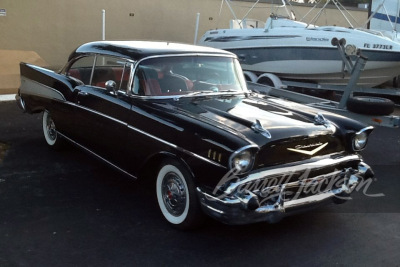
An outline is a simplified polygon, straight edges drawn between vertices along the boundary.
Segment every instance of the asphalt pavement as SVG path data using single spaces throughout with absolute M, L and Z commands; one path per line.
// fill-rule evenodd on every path
M 41 130 L 41 114 L 30 115 L 21 113 L 14 102 L 0 102 L 0 266 L 215 266 L 400 266 L 400 129 L 377 128 L 371 136 L 369 146 L 363 153 L 366 162 L 373 167 L 376 177 L 371 184 L 358 189 L 352 200 L 342 205 L 328 205 L 311 212 L 289 217 L 276 224 L 263 223 L 241 226 L 229 226 L 210 220 L 199 230 L 187 232 L 175 230 L 163 221 L 155 200 L 154 187 L 151 183 L 135 182 L 72 146 L 67 146 L 63 151 L 54 151 L 46 146 Z

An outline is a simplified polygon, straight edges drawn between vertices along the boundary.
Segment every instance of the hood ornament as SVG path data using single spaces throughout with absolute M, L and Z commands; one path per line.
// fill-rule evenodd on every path
M 314 124 L 317 125 L 324 125 L 327 129 L 330 125 L 330 123 L 321 113 L 317 113 L 319 114 L 315 115 L 314 120 Z
M 263 127 L 258 119 L 256 119 L 256 122 L 252 124 L 251 129 L 252 129 L 256 132 L 261 134 L 265 137 L 269 139 L 271 138 L 271 136 L 270 132 Z

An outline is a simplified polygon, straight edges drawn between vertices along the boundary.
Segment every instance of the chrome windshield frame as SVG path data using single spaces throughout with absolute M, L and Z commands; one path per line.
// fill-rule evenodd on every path
M 133 89 L 134 83 L 134 77 L 140 64 L 144 61 L 151 59 L 162 58 L 185 57 L 217 57 L 230 58 L 238 62 L 235 64 L 235 69 L 237 68 L 237 64 L 240 68 L 240 63 L 235 55 L 218 54 L 206 53 L 176 53 L 178 54 L 155 55 L 146 57 L 134 62 L 133 63 L 133 68 L 130 75 L 130 81 L 129 85 L 127 89 L 127 95 L 139 98 L 150 99 L 178 99 L 182 97 L 194 97 L 208 95 L 210 96 L 215 95 L 225 95 L 242 94 L 251 93 L 247 86 L 243 76 L 243 81 L 238 76 L 240 83 L 239 82 L 241 90 L 235 92 L 206 92 L 203 94 L 199 93 L 194 95 L 187 94 L 183 94 L 160 96 L 154 96 L 138 95 L 133 92 L 134 88 Z M 236 71 L 234 75 L 237 75 Z

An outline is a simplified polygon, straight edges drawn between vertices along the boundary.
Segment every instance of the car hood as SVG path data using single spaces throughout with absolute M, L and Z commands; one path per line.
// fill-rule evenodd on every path
M 233 96 L 231 97 L 218 97 L 193 99 L 190 101 L 177 101 L 173 104 L 179 111 L 188 115 L 195 116 L 201 120 L 243 136 L 260 146 L 268 142 L 290 138 L 333 134 L 336 128 L 332 125 L 322 125 L 315 122 L 314 119 L 315 114 L 310 113 L 306 114 L 304 111 L 298 112 L 280 106 L 272 101 L 256 97 L 245 97 Z

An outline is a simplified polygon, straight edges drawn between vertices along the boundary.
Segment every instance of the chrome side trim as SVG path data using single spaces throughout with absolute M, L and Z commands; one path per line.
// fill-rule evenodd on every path
M 176 125 L 160 118 L 147 112 L 140 109 L 138 109 L 134 106 L 132 106 L 132 110 L 137 113 L 143 115 L 156 121 L 162 124 L 175 129 L 176 130 L 181 132 L 185 130 L 183 128 Z
M 56 90 L 55 89 L 32 80 L 23 76 L 22 78 L 21 76 L 21 81 L 20 94 L 25 94 L 42 97 L 50 99 L 56 99 L 62 101 L 66 101 L 66 100 L 63 94 Z
M 129 125 L 125 122 L 117 119 L 108 115 L 89 108 L 81 105 L 76 104 L 72 102 L 67 102 L 67 104 L 74 106 L 78 108 L 83 109 L 90 112 L 94 113 L 98 115 L 106 118 L 123 125 L 127 126 Z M 161 119 L 155 116 L 148 113 L 135 110 L 135 112 L 145 115 L 150 118 L 162 124 L 175 129 L 178 131 L 183 131 L 184 129 L 180 127 Z
M 107 160 L 102 157 L 84 146 L 76 142 L 70 138 L 61 133 L 57 131 L 57 135 L 58 134 L 69 141 L 70 142 L 88 152 L 94 156 L 108 164 L 114 168 L 125 174 L 134 179 L 138 179 L 136 178 L 138 177 L 134 176 L 121 168 Z
M 98 115 L 111 120 L 120 124 L 127 126 L 127 123 L 110 116 L 107 116 L 109 115 L 97 111 L 86 107 L 81 105 L 76 104 L 72 102 L 67 102 L 67 104 L 68 104 L 87 111 Z
M 225 168 L 227 167 L 220 164 L 197 154 L 184 149 L 174 144 L 164 140 L 151 134 L 137 128 L 124 122 L 107 115 L 91 109 L 71 102 L 66 102 L 67 104 L 81 108 L 87 111 L 92 112 L 98 115 L 114 121 L 128 127 L 130 129 L 140 133 L 160 142 L 165 144 L 178 150 L 184 153 L 202 160 L 212 164 L 219 167 Z M 174 128 L 179 131 L 183 130 L 182 128 L 178 127 L 165 123 L 163 123 L 163 124 Z
M 204 157 L 197 154 L 184 149 L 174 144 L 164 140 L 160 138 L 146 132 L 135 127 L 131 125 L 128 125 L 128 128 L 132 130 L 136 131 L 151 138 L 156 140 L 164 144 L 174 148 L 184 153 L 202 160 L 212 164 L 219 167 L 226 168 L 226 167 L 218 163 Z

